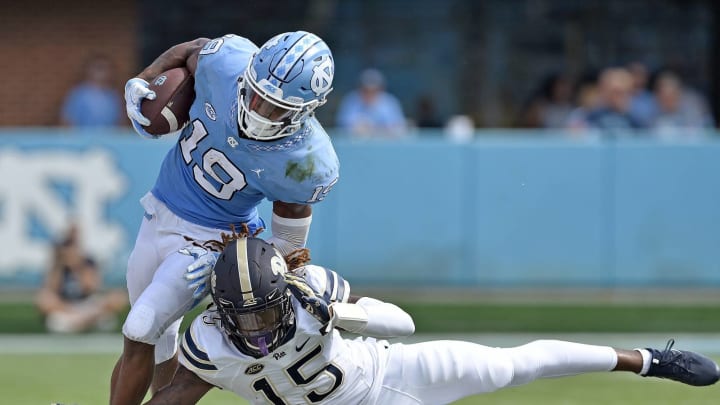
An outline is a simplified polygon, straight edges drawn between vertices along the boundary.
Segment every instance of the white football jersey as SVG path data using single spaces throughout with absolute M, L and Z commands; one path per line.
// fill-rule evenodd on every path
M 296 299 L 291 297 L 296 317 L 295 335 L 286 343 L 260 359 L 243 354 L 232 343 L 222 329 L 216 312 L 209 310 L 197 317 L 181 339 L 180 363 L 208 383 L 233 392 L 255 404 L 348 404 L 373 403 L 379 394 L 387 356 L 388 343 L 370 338 L 344 339 L 336 329 L 324 336 L 320 333 L 321 323 L 306 311 Z M 303 268 L 301 272 L 309 284 L 329 302 L 346 302 L 350 292 L 349 284 L 333 271 L 319 266 L 310 265 Z

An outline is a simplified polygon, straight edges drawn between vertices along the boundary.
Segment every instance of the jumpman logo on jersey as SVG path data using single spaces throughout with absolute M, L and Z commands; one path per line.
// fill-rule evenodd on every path
M 259 179 L 260 176 L 260 173 L 264 171 L 266 169 L 259 168 L 257 169 L 251 169 L 252 172 L 255 172 Z

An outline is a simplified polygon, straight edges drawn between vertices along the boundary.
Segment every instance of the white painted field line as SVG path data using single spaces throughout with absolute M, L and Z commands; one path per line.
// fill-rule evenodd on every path
M 102 354 L 106 353 L 111 354 L 119 354 L 122 350 L 123 343 L 121 334 L 89 334 L 67 335 L 35 334 L 2 334 L 0 337 L 0 354 Z
M 538 339 L 558 339 L 590 344 L 606 345 L 621 348 L 652 347 L 662 349 L 669 338 L 676 339 L 676 348 L 696 351 L 709 355 L 720 356 L 720 333 L 663 333 L 641 334 L 576 334 L 549 334 L 495 333 L 479 334 L 475 333 L 465 334 L 451 333 L 453 334 L 418 334 L 412 337 L 393 341 L 412 343 L 431 340 L 464 340 L 490 346 L 507 347 L 520 345 Z M 51 335 L 45 334 L 28 335 L 0 334 L 0 355 L 19 354 L 120 354 L 122 347 L 122 337 L 118 334 Z

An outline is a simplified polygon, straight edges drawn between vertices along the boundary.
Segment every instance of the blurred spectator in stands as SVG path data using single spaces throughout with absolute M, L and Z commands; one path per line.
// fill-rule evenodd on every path
M 649 76 L 649 71 L 646 65 L 640 62 L 632 62 L 626 67 L 632 76 L 633 84 L 633 91 L 630 103 L 629 114 L 643 127 L 647 127 L 651 126 L 657 114 L 657 104 L 654 95 L 648 88 Z
M 80 245 L 78 227 L 73 224 L 60 242 L 54 245 L 52 261 L 43 286 L 36 295 L 36 306 L 44 317 L 47 329 L 52 332 L 63 333 L 75 333 L 87 331 L 96 328 L 100 330 L 111 330 L 117 326 L 117 314 L 127 306 L 128 300 L 124 292 L 116 291 L 101 292 L 101 275 L 95 261 L 84 253 Z
M 570 129 L 584 129 L 586 126 L 586 117 L 589 113 L 600 106 L 600 102 L 599 91 L 597 83 L 597 73 L 593 72 L 584 75 L 576 84 L 574 94 L 574 103 L 576 107 L 572 110 L 567 119 L 566 127 Z
M 375 69 L 366 69 L 360 74 L 359 88 L 346 95 L 341 101 L 337 116 L 337 125 L 341 128 L 349 131 L 354 137 L 391 137 L 406 134 L 406 121 L 400 103 L 395 96 L 385 91 L 385 80 L 381 72 Z
M 466 115 L 455 115 L 450 117 L 444 127 L 444 134 L 446 138 L 454 142 L 462 143 L 471 141 L 474 137 L 475 133 L 475 127 L 474 122 L 470 116 Z
M 104 55 L 97 54 L 91 56 L 85 64 L 81 81 L 69 91 L 62 105 L 60 121 L 62 125 L 78 127 L 105 127 L 121 125 L 124 116 L 122 98 L 119 92 L 114 86 L 114 66 L 109 58 Z
M 633 81 L 632 76 L 626 69 L 613 67 L 602 71 L 598 80 L 598 106 L 588 111 L 584 118 L 580 121 L 572 123 L 574 128 L 581 128 L 606 130 L 633 130 L 642 128 L 641 124 L 629 113 L 633 90 Z
M 573 109 L 572 98 L 572 81 L 565 74 L 554 73 L 544 79 L 539 89 L 534 93 L 525 109 L 522 120 L 522 126 L 534 128 L 562 128 L 566 126 L 569 116 Z
M 683 136 L 700 134 L 702 132 L 693 130 L 713 128 L 713 119 L 709 113 L 707 105 L 699 95 L 686 89 L 678 76 L 671 71 L 665 71 L 658 74 L 654 84 L 654 90 L 659 111 L 652 124 L 652 128 L 658 131 L 659 136 Z
M 418 101 L 416 115 L 416 126 L 420 128 L 443 128 L 443 123 L 437 116 L 434 102 L 432 97 L 426 95 L 421 97 Z

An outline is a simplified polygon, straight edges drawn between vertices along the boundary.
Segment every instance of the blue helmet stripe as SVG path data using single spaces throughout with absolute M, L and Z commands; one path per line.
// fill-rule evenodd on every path
M 313 43 L 312 44 L 311 46 L 306 49 L 305 50 L 299 57 L 297 57 L 294 63 L 290 68 L 287 75 L 291 72 L 297 63 L 301 60 L 303 56 L 311 50 L 316 44 L 320 42 L 319 38 L 318 41 Z
M 273 71 L 273 75 L 285 81 L 294 67 L 303 56 L 318 43 L 321 41 L 315 34 L 306 33 L 290 46 L 287 51 Z

